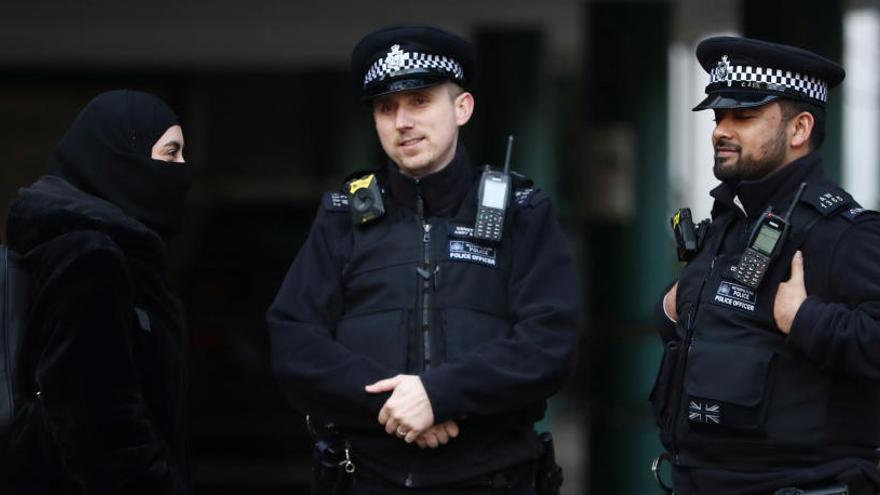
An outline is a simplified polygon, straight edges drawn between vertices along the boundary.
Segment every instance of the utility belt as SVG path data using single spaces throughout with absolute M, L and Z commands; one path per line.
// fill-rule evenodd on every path
M 309 432 L 315 442 L 312 455 L 312 467 L 313 481 L 311 489 L 312 495 L 339 495 L 345 493 L 353 482 L 363 481 L 369 484 L 387 485 L 389 490 L 394 487 L 382 477 L 361 466 L 356 466 L 352 459 L 351 450 L 347 439 L 331 425 L 316 428 L 307 415 L 306 419 Z M 562 468 L 556 464 L 552 434 L 545 432 L 539 435 L 542 445 L 542 454 L 538 460 L 524 463 L 448 485 L 442 488 L 460 491 L 487 489 L 501 489 L 527 486 L 534 487 L 538 495 L 558 495 L 563 481 Z
M 785 488 L 776 491 L 773 495 L 850 495 L 850 491 L 846 485 L 835 485 L 826 487 L 818 488 L 802 489 L 793 487 Z
M 488 489 L 509 489 L 521 487 L 535 487 L 535 481 L 537 474 L 536 464 L 532 462 L 528 462 L 508 467 L 498 471 L 447 484 L 438 487 L 420 489 L 420 493 L 423 491 L 427 493 L 446 493 L 450 491 L 457 493 L 484 493 Z M 368 486 L 376 491 L 389 494 L 402 493 L 412 493 L 412 489 L 399 486 L 387 480 L 369 469 L 359 468 L 353 475 L 355 486 Z
M 809 488 L 789 487 L 779 489 L 773 492 L 773 495 L 853 495 L 846 484 L 833 484 L 835 485 L 820 486 L 818 487 L 814 486 Z M 663 461 L 671 463 L 671 455 L 665 452 L 659 455 L 653 460 L 651 468 L 653 476 L 658 485 L 663 493 L 675 495 L 673 487 L 666 483 L 661 473 Z
M 542 455 L 537 461 L 529 462 L 506 468 L 497 472 L 486 475 L 482 475 L 460 483 L 462 488 L 511 488 L 525 486 L 534 487 L 538 495 L 558 495 L 563 482 L 562 468 L 555 462 L 555 450 L 552 435 L 548 432 L 544 432 L 539 435 L 542 445 Z M 458 483 L 453 487 L 459 487 Z

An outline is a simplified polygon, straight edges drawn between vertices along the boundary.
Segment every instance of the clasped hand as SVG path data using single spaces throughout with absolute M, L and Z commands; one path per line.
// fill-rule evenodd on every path
M 391 392 L 391 396 L 385 402 L 378 415 L 378 421 L 389 435 L 396 435 L 408 443 L 415 442 L 421 448 L 435 448 L 458 436 L 459 430 L 457 422 L 450 420 L 435 425 L 433 411 L 429 398 L 419 377 L 415 375 L 399 375 L 365 386 L 366 392 L 379 393 Z

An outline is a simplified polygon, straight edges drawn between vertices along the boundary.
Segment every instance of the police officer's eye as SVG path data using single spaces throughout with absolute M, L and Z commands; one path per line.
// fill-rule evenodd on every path
M 755 116 L 755 112 L 754 111 L 744 110 L 739 110 L 741 111 L 736 111 L 732 113 L 732 116 L 737 119 L 749 119 L 754 117 Z
M 382 113 L 389 113 L 392 109 L 392 105 L 388 102 L 375 102 L 373 107 L 375 112 Z

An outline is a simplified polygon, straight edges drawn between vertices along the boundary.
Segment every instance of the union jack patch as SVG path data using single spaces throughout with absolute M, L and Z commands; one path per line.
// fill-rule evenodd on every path
M 690 422 L 720 425 L 721 416 L 721 406 L 717 403 L 698 400 L 690 400 L 688 410 L 688 418 Z

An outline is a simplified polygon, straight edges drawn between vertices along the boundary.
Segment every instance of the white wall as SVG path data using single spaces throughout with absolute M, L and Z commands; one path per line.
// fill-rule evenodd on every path
M 708 217 L 711 210 L 712 199 L 708 192 L 718 184 L 712 172 L 714 151 L 711 142 L 714 114 L 710 111 L 692 112 L 693 108 L 706 96 L 704 91 L 709 77 L 699 64 L 695 55 L 696 46 L 702 39 L 717 35 L 735 35 L 738 28 L 736 21 L 739 17 L 739 0 L 724 0 L 704 2 L 699 0 L 682 0 L 677 3 L 673 36 L 668 52 L 669 66 L 669 92 L 668 96 L 669 140 L 668 170 L 669 176 L 669 213 L 680 207 L 690 207 L 696 221 Z
M 880 7 L 862 7 L 848 10 L 844 17 L 844 66 L 847 74 L 843 84 L 844 109 L 843 114 L 843 165 L 842 170 L 843 186 L 866 208 L 876 209 L 880 204 L 878 197 L 880 154 L 880 72 Z

